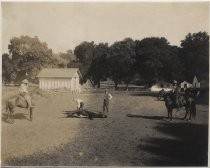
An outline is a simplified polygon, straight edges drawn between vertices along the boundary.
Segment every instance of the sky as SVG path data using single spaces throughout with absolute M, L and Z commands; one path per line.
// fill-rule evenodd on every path
M 108 42 L 110 45 L 125 38 L 130 37 L 135 40 L 140 40 L 146 37 L 165 37 L 171 45 L 175 45 L 180 46 L 180 43 L 188 33 L 195 33 L 201 31 L 205 31 L 209 33 L 209 2 L 203 2 L 199 3 L 191 2 L 182 3 L 178 2 L 174 3 L 170 2 L 155 3 L 131 2 L 67 2 L 63 3 L 55 2 L 40 2 L 36 3 L 32 2 L 2 2 L 1 9 L 2 7 L 2 53 L 8 53 L 8 46 L 9 42 L 12 37 L 19 37 L 22 35 L 27 35 L 33 37 L 38 36 L 41 41 L 47 43 L 49 48 L 51 48 L 55 53 L 60 52 L 64 52 L 70 49 L 73 49 L 83 41 L 93 41 L 97 44 L 100 42 Z

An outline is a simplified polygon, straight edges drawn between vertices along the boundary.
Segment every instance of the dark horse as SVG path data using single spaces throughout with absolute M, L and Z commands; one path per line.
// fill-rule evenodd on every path
M 12 115 L 14 112 L 15 107 L 25 108 L 26 109 L 28 108 L 28 104 L 24 97 L 20 95 L 16 95 L 12 97 L 7 100 L 6 101 L 6 111 L 8 115 L 7 120 L 7 122 L 12 123 L 14 123 L 14 120 L 12 119 Z M 32 122 L 33 116 L 33 107 L 30 107 L 29 111 L 30 115 L 30 119 Z M 33 98 L 33 95 L 30 96 Z
M 191 119 L 191 117 L 195 118 L 196 116 L 196 104 L 195 100 L 197 93 L 196 94 L 194 90 L 192 90 L 187 93 L 188 94 L 180 94 L 179 99 L 178 98 L 180 107 L 185 107 L 186 114 L 185 115 L 183 119 L 192 120 Z M 177 106 L 175 102 L 174 94 L 171 92 L 167 93 L 164 93 L 164 97 L 165 105 L 167 109 L 168 114 L 168 118 L 171 122 L 172 118 L 172 112 L 174 108 L 177 108 Z M 188 114 L 189 112 L 189 118 L 187 119 Z

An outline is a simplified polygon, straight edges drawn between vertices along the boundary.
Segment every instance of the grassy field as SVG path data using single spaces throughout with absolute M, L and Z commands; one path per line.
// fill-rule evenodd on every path
M 107 118 L 95 118 L 93 121 L 86 118 L 66 118 L 65 111 L 75 110 L 76 105 L 72 100 L 73 96 L 83 99 L 85 103 L 85 108 L 95 111 L 102 111 L 103 93 L 93 93 L 86 93 L 75 95 L 68 93 L 55 93 L 40 95 L 36 96 L 36 106 L 34 112 L 34 119 L 32 122 L 28 120 L 28 112 L 24 109 L 16 109 L 14 116 L 15 124 L 8 124 L 6 121 L 5 111 L 2 111 L 2 148 L 1 152 L 2 158 L 2 165 L 31 166 L 59 166 L 57 165 L 65 166 L 207 166 L 208 146 L 208 105 L 197 105 L 197 118 L 189 122 L 181 120 L 184 115 L 184 109 L 179 112 L 174 112 L 174 120 L 168 123 L 165 119 L 167 113 L 163 101 L 157 101 L 155 97 L 121 92 L 112 92 L 113 98 L 110 104 L 110 111 Z M 16 92 L 16 88 L 8 92 L 8 87 L 7 90 L 3 89 L 3 101 L 9 96 Z M 135 117 L 127 117 L 128 113 Z

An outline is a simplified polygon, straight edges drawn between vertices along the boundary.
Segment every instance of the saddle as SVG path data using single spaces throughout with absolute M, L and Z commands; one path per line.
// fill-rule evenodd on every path
M 15 102 L 16 104 L 16 106 L 21 107 L 23 107 L 28 108 L 28 104 L 26 100 L 23 96 L 19 95 L 18 95 Z
M 172 93 L 170 93 L 169 96 L 169 101 L 170 99 L 169 104 L 172 105 L 176 108 L 177 108 L 176 100 L 176 96 Z M 185 103 L 183 102 L 185 101 L 182 97 L 181 95 L 178 95 L 177 99 L 178 98 L 179 107 L 180 106 Z

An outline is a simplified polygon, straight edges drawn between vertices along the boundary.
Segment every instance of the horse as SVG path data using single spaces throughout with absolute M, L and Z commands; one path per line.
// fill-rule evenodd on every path
M 178 100 L 179 102 L 180 107 L 185 107 L 185 111 L 186 111 L 185 115 L 183 119 L 187 119 L 185 120 L 190 121 L 192 116 L 194 119 L 196 116 L 196 105 L 195 98 L 194 98 L 191 96 L 189 96 L 185 94 L 183 95 L 184 94 L 180 95 Z M 177 108 L 177 106 L 174 100 L 174 99 L 173 95 L 174 96 L 172 92 L 168 92 L 170 93 L 164 93 L 164 94 L 163 98 L 164 96 L 165 105 L 167 109 L 168 114 L 168 118 L 171 122 L 172 120 L 172 113 L 174 108 Z M 190 113 L 189 116 L 188 120 L 187 118 L 189 112 Z
M 6 111 L 8 115 L 7 116 L 7 122 L 12 123 L 14 123 L 14 120 L 12 119 L 12 115 L 14 112 L 14 110 L 16 107 L 23 108 L 27 109 L 28 108 L 28 104 L 24 97 L 20 95 L 16 95 L 6 100 Z M 34 120 L 33 119 L 33 107 L 30 107 L 29 110 L 30 117 L 30 121 Z M 35 95 L 31 94 L 30 95 L 32 98 L 33 101 L 34 96 Z

